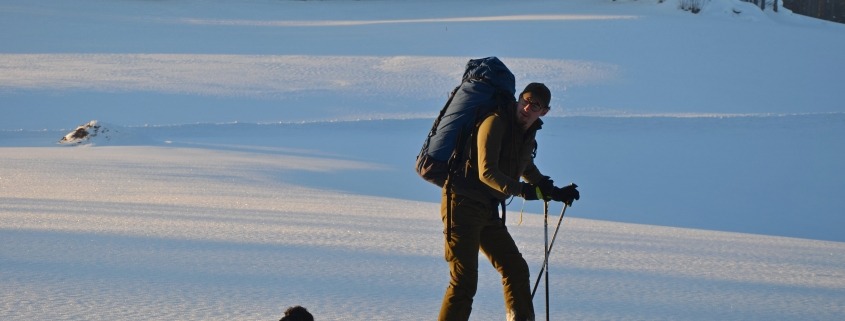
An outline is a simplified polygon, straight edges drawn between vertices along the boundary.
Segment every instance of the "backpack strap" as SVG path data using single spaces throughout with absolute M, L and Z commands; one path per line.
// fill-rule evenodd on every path
M 443 188 L 445 189 L 447 206 L 446 207 L 446 231 L 445 231 L 447 238 L 450 236 L 452 224 L 452 207 L 451 178 L 453 163 L 455 160 L 455 154 L 454 151 L 447 163 L 448 173 Z M 463 82 L 454 88 L 451 92 L 447 101 L 441 110 L 437 119 L 434 123 L 432 129 L 430 130 L 429 137 L 431 137 L 435 135 L 440 122 L 445 114 L 447 109 L 451 103 L 457 92 L 463 84 Z
M 460 87 L 460 85 L 452 90 L 447 101 L 442 108 L 431 129 L 429 133 L 429 137 L 433 137 L 436 133 L 438 127 L 441 120 L 445 114 L 448 108 Z

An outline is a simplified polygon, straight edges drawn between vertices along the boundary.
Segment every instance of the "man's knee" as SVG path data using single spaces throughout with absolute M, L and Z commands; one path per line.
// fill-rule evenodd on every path
M 467 267 L 456 262 L 450 262 L 450 280 L 449 287 L 451 291 L 455 292 L 455 295 L 465 296 L 471 298 L 475 295 L 477 289 L 478 277 L 477 267 L 473 268 Z
M 501 269 L 501 273 L 503 280 L 503 282 L 507 283 L 524 282 L 530 278 L 530 273 L 529 268 L 526 261 L 520 256 L 502 264 Z

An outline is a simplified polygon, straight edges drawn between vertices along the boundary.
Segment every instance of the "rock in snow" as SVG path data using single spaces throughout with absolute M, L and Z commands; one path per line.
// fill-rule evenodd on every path
M 102 122 L 95 120 L 89 122 L 78 127 L 61 138 L 58 143 L 65 145 L 138 145 L 151 143 L 149 139 L 145 139 L 134 133 L 130 130 L 124 127 Z

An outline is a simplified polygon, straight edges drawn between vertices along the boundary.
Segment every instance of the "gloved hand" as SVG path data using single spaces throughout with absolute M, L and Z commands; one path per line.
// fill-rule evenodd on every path
M 527 200 L 537 200 L 541 199 L 546 201 L 551 200 L 553 191 L 555 187 L 553 181 L 547 176 L 542 180 L 535 184 L 522 183 L 522 188 L 520 196 Z
M 527 200 L 538 200 L 542 195 L 540 189 L 535 185 L 527 183 L 522 183 L 521 191 L 519 196 Z
M 555 187 L 552 192 L 551 195 L 552 200 L 559 201 L 571 206 L 573 201 L 580 199 L 580 194 L 577 189 L 577 185 L 573 183 L 567 186 L 560 188 Z

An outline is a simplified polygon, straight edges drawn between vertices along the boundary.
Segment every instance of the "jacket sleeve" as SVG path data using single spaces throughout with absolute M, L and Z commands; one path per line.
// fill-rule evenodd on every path
M 539 183 L 541 181 L 546 178 L 539 170 L 534 163 L 533 160 L 531 160 L 525 170 L 522 177 L 527 182 L 533 184 Z
M 519 195 L 521 192 L 521 184 L 519 181 L 509 177 L 500 170 L 499 163 L 499 158 L 501 150 L 501 143 L 507 126 L 500 117 L 493 115 L 486 118 L 479 126 L 477 136 L 477 164 L 479 180 L 491 188 L 506 195 Z

